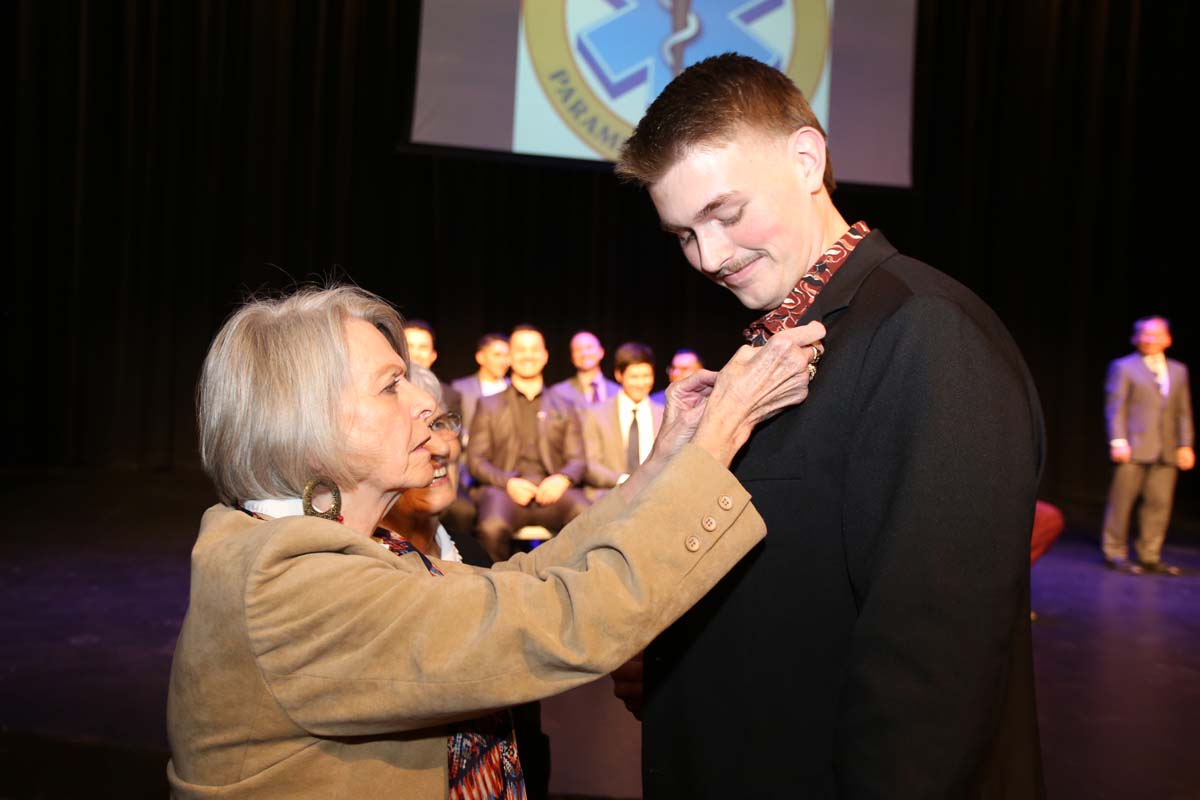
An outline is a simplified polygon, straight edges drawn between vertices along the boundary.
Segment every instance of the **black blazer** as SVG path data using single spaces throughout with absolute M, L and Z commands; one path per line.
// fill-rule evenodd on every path
M 1034 387 L 1018 350 L 996 315 L 964 287 L 922 263 L 902 256 L 876 230 L 861 242 L 805 315 L 827 325 L 826 351 L 806 401 L 757 429 L 734 466 L 768 525 L 768 537 L 721 584 L 647 650 L 643 748 L 645 798 L 740 797 L 1030 798 L 1043 794 L 1033 690 L 1028 602 L 1030 534 L 1044 446 L 1041 414 Z

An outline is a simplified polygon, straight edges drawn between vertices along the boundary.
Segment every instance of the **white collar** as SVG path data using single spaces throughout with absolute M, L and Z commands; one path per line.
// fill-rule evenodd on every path
M 256 513 L 275 518 L 304 515 L 303 504 L 301 498 L 269 498 L 271 499 L 245 501 L 242 505 L 246 509 Z M 435 535 L 435 540 L 440 552 L 440 560 L 462 563 L 463 559 L 455 544 L 444 527 L 440 523 Z
M 443 525 L 439 524 L 435 536 L 435 541 L 440 551 L 440 560 L 450 562 L 463 563 L 463 558 Z
M 509 379 L 506 377 L 499 380 L 487 380 L 479 378 L 481 393 L 487 396 L 498 393 L 506 389 L 510 383 Z
M 250 500 L 246 501 L 242 504 L 244 508 L 250 511 L 274 518 L 278 518 L 290 516 L 304 516 L 303 503 L 300 498 L 268 498 L 270 499 Z
M 642 408 L 649 405 L 649 400 L 648 396 L 639 402 L 635 403 L 622 389 L 618 393 L 618 406 L 627 412 L 635 413 Z

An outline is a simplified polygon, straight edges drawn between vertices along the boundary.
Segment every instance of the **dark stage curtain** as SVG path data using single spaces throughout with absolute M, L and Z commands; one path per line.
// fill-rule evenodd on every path
M 279 3 L 25 0 L 5 8 L 12 39 L 11 258 L 4 307 L 6 371 L 4 464 L 9 473 L 60 467 L 166 468 L 196 465 L 191 392 L 206 343 L 234 303 L 244 294 L 332 276 L 351 279 L 436 325 L 445 379 L 471 371 L 474 338 L 527 320 L 544 327 L 551 347 L 551 378 L 568 372 L 566 339 L 579 327 L 593 328 L 613 351 L 622 339 L 646 340 L 665 360 L 676 346 L 693 346 L 718 366 L 731 354 L 750 315 L 719 289 L 690 274 L 643 193 L 618 185 L 607 167 L 437 151 L 405 145 L 415 69 L 418 12 L 412 0 Z M 901 248 L 957 277 L 991 302 L 1013 331 L 1033 370 L 1046 411 L 1050 450 L 1042 495 L 1094 521 L 1109 476 L 1101 411 L 1101 388 L 1106 361 L 1127 352 L 1130 321 L 1149 312 L 1172 317 L 1176 356 L 1200 369 L 1188 264 L 1174 243 L 1194 167 L 1179 116 L 1192 68 L 1193 3 L 925 1 L 918 7 L 913 190 L 843 185 L 834 197 L 849 219 L 865 218 Z M 1194 475 L 1181 480 L 1176 521 L 1198 524 Z

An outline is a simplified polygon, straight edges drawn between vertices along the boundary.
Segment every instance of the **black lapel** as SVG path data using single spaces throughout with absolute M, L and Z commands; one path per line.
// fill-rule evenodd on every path
M 897 254 L 897 250 L 888 242 L 880 230 L 872 230 L 856 247 L 815 299 L 801 319 L 801 324 L 816 320 L 821 320 L 832 314 L 848 307 L 863 282 L 882 262 Z

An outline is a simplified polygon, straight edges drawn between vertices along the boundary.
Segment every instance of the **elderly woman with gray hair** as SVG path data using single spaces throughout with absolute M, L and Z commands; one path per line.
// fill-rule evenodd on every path
M 756 424 L 806 396 L 819 323 L 777 335 L 762 349 L 741 348 L 720 373 L 702 372 L 672 386 L 663 425 L 651 456 L 628 481 L 542 546 L 486 570 L 431 558 L 397 535 L 376 535 L 380 522 L 402 492 L 431 484 L 434 456 L 447 450 L 443 438 L 429 434 L 436 407 L 429 395 L 410 384 L 401 318 L 385 301 L 353 287 L 339 287 L 249 303 L 234 313 L 214 338 L 203 367 L 197 397 L 201 457 L 221 502 L 204 513 L 193 554 L 190 603 L 174 656 L 168 700 L 169 780 L 175 797 L 523 798 L 522 771 L 504 708 L 564 691 L 609 672 L 637 652 L 709 590 L 766 533 L 761 519 L 727 466 Z

